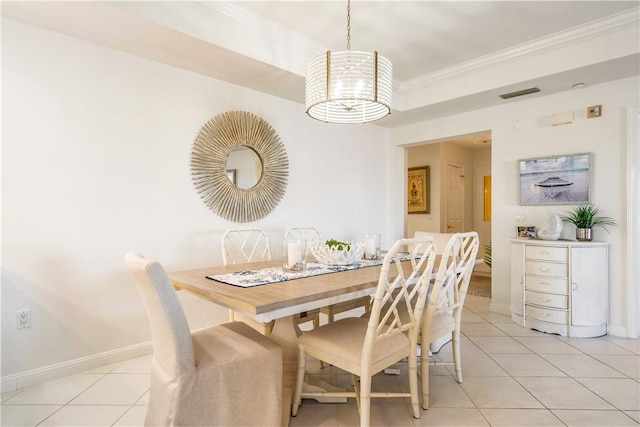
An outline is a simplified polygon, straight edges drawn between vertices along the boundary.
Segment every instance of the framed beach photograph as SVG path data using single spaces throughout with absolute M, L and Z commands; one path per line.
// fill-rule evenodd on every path
M 407 191 L 408 214 L 418 213 L 430 213 L 430 199 L 429 176 L 429 166 L 425 166 L 421 167 L 408 168 Z
M 582 204 L 589 203 L 591 199 L 593 153 L 587 153 L 554 156 L 517 160 L 519 186 L 519 205 L 525 205 Z

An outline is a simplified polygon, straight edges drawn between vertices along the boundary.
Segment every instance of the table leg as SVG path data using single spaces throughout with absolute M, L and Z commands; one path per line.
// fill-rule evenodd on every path
M 300 329 L 292 316 L 276 319 L 271 335 L 271 339 L 283 347 L 283 388 L 291 387 L 292 391 L 295 382 L 298 352 L 298 347 L 297 338 L 301 333 Z M 315 378 L 311 380 L 307 379 L 303 387 L 303 392 L 342 391 L 346 390 L 336 387 L 320 379 Z M 347 399 L 343 397 L 317 397 L 316 400 L 322 403 L 346 403 Z M 289 412 L 290 414 L 291 403 L 289 401 Z

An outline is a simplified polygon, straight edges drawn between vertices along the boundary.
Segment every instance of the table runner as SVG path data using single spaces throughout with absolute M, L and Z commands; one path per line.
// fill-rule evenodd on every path
M 383 263 L 383 258 L 373 260 L 361 260 L 357 263 L 347 265 L 331 266 L 315 262 L 307 263 L 307 267 L 304 271 L 298 272 L 284 272 L 282 267 L 273 267 L 261 269 L 240 271 L 236 272 L 209 276 L 205 278 L 231 285 L 246 288 L 280 282 L 315 276 L 380 265 Z M 408 254 L 400 254 L 401 261 L 405 261 L 409 259 Z

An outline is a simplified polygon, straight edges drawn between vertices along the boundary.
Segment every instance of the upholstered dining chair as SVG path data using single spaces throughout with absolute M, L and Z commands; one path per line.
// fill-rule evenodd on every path
M 395 242 L 384 258 L 371 311 L 368 317 L 353 317 L 340 319 L 303 334 L 298 339 L 299 350 L 297 375 L 291 414 L 296 416 L 303 397 L 349 396 L 356 398 L 360 414 L 360 426 L 370 425 L 370 398 L 375 397 L 410 397 L 414 418 L 420 418 L 417 371 L 417 340 L 430 279 L 436 256 L 432 238 L 425 237 L 417 239 L 402 239 Z M 306 366 L 307 355 L 331 364 L 352 374 L 353 392 L 302 392 Z M 410 393 L 390 392 L 371 392 L 372 376 L 404 358 L 408 358 Z M 410 260 L 403 265 L 400 251 L 408 247 Z M 409 315 L 401 317 L 398 312 L 403 307 Z
M 226 323 L 191 332 L 176 293 L 166 273 L 159 263 L 147 259 L 135 252 L 128 252 L 126 256 L 126 264 L 142 298 L 148 316 L 152 337 L 153 357 L 149 400 L 145 422 L 146 426 L 250 426 L 280 425 L 282 412 L 282 348 L 267 338 L 241 322 Z
M 433 341 L 444 336 L 452 340 L 453 362 L 435 362 L 431 364 L 446 364 L 454 366 L 455 378 L 458 383 L 462 383 L 462 369 L 460 353 L 460 332 L 462 312 L 470 280 L 473 270 L 479 246 L 478 234 L 474 232 L 452 234 L 442 252 L 434 283 L 430 294 L 423 318 L 420 334 L 421 356 L 421 365 L 422 405 L 423 409 L 429 409 L 429 354 L 427 350 Z

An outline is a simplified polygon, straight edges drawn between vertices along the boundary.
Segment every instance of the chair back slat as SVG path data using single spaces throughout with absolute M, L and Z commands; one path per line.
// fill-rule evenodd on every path
M 223 235 L 221 239 L 221 246 L 223 262 L 224 265 L 230 265 L 242 263 L 247 263 L 255 261 L 272 261 L 272 256 L 269 238 L 267 234 L 261 229 L 228 229 Z
M 314 227 L 290 227 L 285 233 L 285 239 L 306 239 L 306 255 L 309 259 L 309 254 L 312 244 L 322 241 L 322 237 L 320 232 Z
M 392 335 L 402 333 L 408 333 L 412 343 L 416 343 L 423 311 L 426 300 L 427 290 L 436 258 L 433 238 L 429 237 L 406 239 L 397 240 L 385 256 L 369 320 L 368 332 L 365 339 L 364 348 L 371 347 L 377 342 Z M 404 247 L 408 250 L 410 268 L 402 264 L 401 257 Z M 370 355 L 370 351 L 363 351 L 363 357 Z
M 442 313 L 453 310 L 459 310 L 463 307 L 479 246 L 478 236 L 476 232 L 454 233 L 443 251 L 442 256 L 425 316 L 425 320 L 430 316 L 436 316 Z
M 414 232 L 414 238 L 423 237 L 431 237 L 434 239 L 436 247 L 436 255 L 442 255 L 447 244 L 451 238 L 455 233 L 442 233 L 419 231 Z

